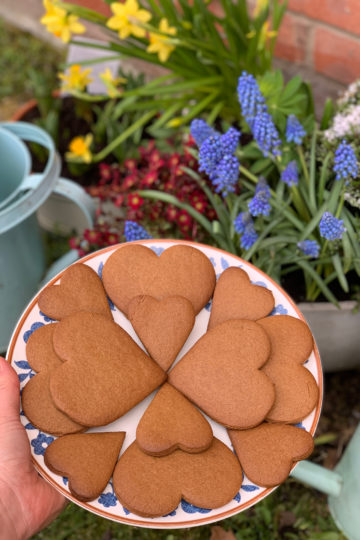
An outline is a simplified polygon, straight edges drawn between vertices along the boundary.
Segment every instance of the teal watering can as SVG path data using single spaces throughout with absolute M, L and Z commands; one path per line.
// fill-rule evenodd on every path
M 61 164 L 52 140 L 48 134 L 37 126 L 21 122 L 15 123 L 0 123 L 0 352 L 5 351 L 12 331 L 20 314 L 38 288 L 45 272 L 45 259 L 40 230 L 35 213 L 53 192 L 66 198 L 76 204 L 88 228 L 92 228 L 95 209 L 92 200 L 80 186 L 68 180 L 59 178 Z M 31 157 L 23 140 L 40 144 L 48 150 L 48 161 L 42 174 L 31 174 Z M 76 251 L 71 251 L 56 262 L 50 273 L 55 274 L 77 259 Z

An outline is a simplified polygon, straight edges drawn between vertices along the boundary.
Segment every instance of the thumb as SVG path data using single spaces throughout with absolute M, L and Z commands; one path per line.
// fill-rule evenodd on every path
M 19 418 L 20 399 L 19 390 L 19 381 L 17 375 L 11 366 L 4 358 L 0 357 L 0 425 L 9 421 L 18 420 Z

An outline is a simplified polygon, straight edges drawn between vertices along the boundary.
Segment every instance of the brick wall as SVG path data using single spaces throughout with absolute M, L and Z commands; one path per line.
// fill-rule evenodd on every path
M 288 9 L 286 13 L 279 33 L 276 53 L 277 57 L 305 66 L 329 78 L 344 84 L 348 84 L 360 76 L 360 0 L 289 0 Z

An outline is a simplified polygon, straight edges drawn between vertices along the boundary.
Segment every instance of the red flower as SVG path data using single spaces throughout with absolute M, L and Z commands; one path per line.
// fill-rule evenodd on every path
M 135 186 L 137 180 L 135 175 L 133 174 L 132 174 L 128 176 L 124 178 L 124 179 L 121 186 L 123 190 L 128 190 Z
M 136 193 L 130 193 L 128 196 L 127 201 L 128 205 L 134 210 L 138 209 L 144 203 L 144 199 L 143 199 Z
M 142 186 L 150 187 L 151 186 L 155 183 L 158 178 L 158 172 L 153 170 L 148 172 L 141 181 L 140 184 Z
M 124 165 L 126 169 L 132 172 L 133 172 L 136 170 L 137 166 L 136 160 L 134 159 L 127 159 L 124 161 Z
M 73 237 L 69 239 L 69 244 L 71 249 L 78 249 L 79 245 L 79 239 L 75 237 Z
M 102 234 L 100 231 L 94 230 L 86 229 L 83 234 L 83 238 L 91 244 L 97 244 L 101 242 L 102 238 Z
M 168 162 L 168 166 L 171 168 L 175 168 L 180 162 L 180 158 L 179 154 L 175 153 L 171 155 Z
M 112 170 L 111 166 L 105 163 L 100 163 L 99 168 L 100 177 L 101 177 L 100 183 L 103 184 L 110 180 L 112 176 Z
M 214 209 L 213 208 L 209 208 L 207 211 L 207 218 L 211 221 L 217 218 L 217 215 Z
M 200 213 L 204 213 L 206 209 L 207 205 L 205 201 L 203 200 L 199 200 L 191 205 Z
M 114 205 L 118 207 L 122 206 L 124 202 L 125 196 L 123 194 L 119 194 L 113 201 Z
M 186 229 L 189 230 L 191 223 L 191 218 L 187 211 L 185 210 L 180 210 L 177 217 L 177 222 L 181 229 L 184 230 Z
M 119 243 L 119 237 L 117 233 L 105 232 L 104 233 L 104 241 L 105 245 L 114 245 L 118 243 Z
M 166 211 L 166 216 L 168 221 L 172 222 L 176 221 L 179 212 L 177 208 L 172 205 L 168 205 Z

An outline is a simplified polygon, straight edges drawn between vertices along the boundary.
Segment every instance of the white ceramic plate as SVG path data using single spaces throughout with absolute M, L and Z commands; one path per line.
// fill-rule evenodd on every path
M 129 512 L 117 501 L 111 482 L 99 498 L 89 503 L 80 502 L 68 491 L 67 479 L 54 474 L 45 466 L 43 457 L 45 449 L 53 441 L 53 437 L 34 428 L 21 410 L 21 420 L 26 429 L 31 445 L 32 457 L 36 468 L 43 477 L 68 498 L 80 506 L 96 514 L 122 523 L 151 528 L 181 528 L 207 524 L 233 515 L 251 506 L 269 494 L 275 488 L 269 489 L 256 486 L 245 477 L 239 492 L 231 502 L 220 508 L 211 510 L 195 507 L 184 501 L 169 515 L 158 518 L 143 518 Z M 272 315 L 285 314 L 304 319 L 294 303 L 278 285 L 262 272 L 246 261 L 215 248 L 191 242 L 171 240 L 149 240 L 138 242 L 152 249 L 158 256 L 165 249 L 175 244 L 188 244 L 201 250 L 210 260 L 214 266 L 217 276 L 229 266 L 238 266 L 247 272 L 252 282 L 270 289 L 275 297 L 275 308 Z M 37 302 L 37 294 L 24 312 L 13 334 L 8 351 L 8 360 L 17 371 L 22 389 L 34 374 L 26 360 L 25 347 L 30 334 L 39 327 L 51 323 L 50 319 L 40 312 Z M 103 427 L 90 429 L 90 431 L 126 431 L 126 436 L 121 453 L 134 441 L 138 422 L 154 395 L 153 393 L 125 415 L 111 424 Z M 322 398 L 322 372 L 319 354 L 316 345 L 305 366 L 314 376 L 319 387 L 319 401 L 313 412 L 301 422 L 300 426 L 314 435 L 320 413 Z M 197 315 L 195 325 L 188 339 L 178 356 L 177 361 L 188 351 L 206 330 L 211 308 L 211 302 Z M 120 246 L 112 246 L 84 257 L 81 261 L 91 267 L 101 276 L 102 268 L 107 258 Z M 131 325 L 122 313 L 110 303 L 114 320 L 142 347 Z M 231 448 L 230 440 L 224 427 L 208 418 L 215 436 L 221 440 Z M 58 283 L 63 271 L 46 285 Z

